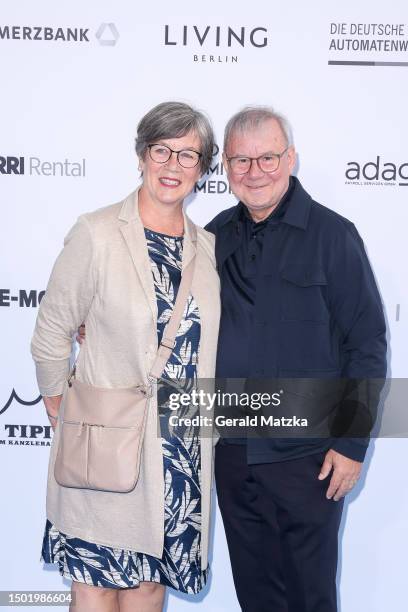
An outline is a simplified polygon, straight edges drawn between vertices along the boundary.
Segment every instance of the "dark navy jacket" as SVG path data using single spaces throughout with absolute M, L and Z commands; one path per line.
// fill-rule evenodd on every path
M 241 236 L 240 204 L 221 212 L 205 228 L 216 235 L 215 251 L 218 271 L 220 275 L 222 308 L 217 363 L 217 377 L 227 377 L 232 375 L 222 368 L 228 351 L 251 350 L 248 378 L 308 378 L 381 379 L 386 375 L 386 330 L 381 300 L 362 241 L 354 225 L 342 216 L 314 201 L 305 191 L 297 178 L 292 177 L 294 184 L 286 210 L 279 225 L 267 224 L 264 235 L 261 270 L 257 286 L 252 339 L 233 336 L 228 330 L 228 297 L 223 279 L 225 261 L 239 247 Z M 250 463 L 264 463 L 302 456 L 330 448 L 356 460 L 363 461 L 368 441 L 363 439 L 337 438 L 330 440 L 304 440 L 288 439 L 248 440 L 248 459 Z

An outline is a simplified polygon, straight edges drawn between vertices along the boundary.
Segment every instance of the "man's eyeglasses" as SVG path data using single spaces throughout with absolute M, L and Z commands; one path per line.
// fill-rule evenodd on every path
M 150 158 L 157 163 L 166 163 L 174 152 L 177 156 L 178 163 L 185 168 L 193 168 L 198 164 L 202 155 L 201 153 L 191 149 L 185 149 L 177 151 L 165 145 L 159 144 L 150 144 L 148 146 Z
M 278 154 L 278 153 L 267 152 L 256 158 L 254 158 L 243 156 L 239 156 L 227 158 L 231 170 L 234 174 L 241 175 L 247 173 L 250 169 L 253 161 L 256 161 L 260 170 L 266 173 L 272 173 L 278 170 L 280 163 L 281 157 L 288 151 L 289 147 L 288 146 L 285 150 Z

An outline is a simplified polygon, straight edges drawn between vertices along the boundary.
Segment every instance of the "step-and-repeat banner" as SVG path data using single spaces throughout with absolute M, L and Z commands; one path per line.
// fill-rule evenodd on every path
M 145 112 L 162 100 L 183 100 L 209 112 L 221 147 L 223 128 L 229 116 L 245 104 L 267 104 L 286 115 L 292 124 L 298 156 L 297 175 L 314 198 L 354 221 L 363 238 L 382 294 L 390 337 L 389 376 L 404 377 L 407 372 L 407 292 L 405 283 L 407 254 L 408 132 L 406 105 L 408 90 L 408 9 L 405 0 L 387 3 L 370 0 L 337 3 L 292 1 L 224 2 L 136 2 L 129 0 L 54 3 L 49 0 L 3 2 L 0 15 L 1 111 L 0 127 L 1 263 L 0 306 L 2 347 L 0 369 L 0 543 L 0 590 L 40 590 L 69 589 L 54 567 L 44 568 L 39 559 L 45 516 L 46 469 L 52 434 L 39 396 L 29 349 L 34 322 L 54 260 L 62 246 L 63 238 L 79 214 L 117 201 L 134 189 L 138 181 L 137 161 L 133 149 L 136 124 Z M 372 441 L 361 482 L 348 499 L 342 524 L 339 576 L 341 611 L 346 612 L 399 612 L 406 608 L 406 556 L 408 537 L 407 441 L 403 437 Z M 216 510 L 211 557 L 212 577 L 204 592 L 195 598 L 197 610 L 238 611 L 221 518 Z M 190 216 L 202 226 L 222 209 L 235 204 L 219 156 L 215 156 L 210 170 L 187 203 Z M 170 593 L 167 605 L 170 612 L 191 609 L 189 598 Z

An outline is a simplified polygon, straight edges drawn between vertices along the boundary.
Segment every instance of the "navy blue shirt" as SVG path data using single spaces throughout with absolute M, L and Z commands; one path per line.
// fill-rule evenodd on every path
M 311 199 L 296 177 L 291 177 L 291 186 L 281 204 L 258 232 L 260 240 L 251 238 L 253 227 L 244 216 L 242 203 L 218 214 L 205 228 L 216 235 L 215 253 L 221 282 L 221 315 L 216 374 L 220 377 L 327 379 L 382 379 L 386 373 L 386 329 L 381 300 L 361 238 L 352 222 Z M 248 462 L 253 463 L 270 462 L 305 456 L 330 447 L 355 460 L 363 461 L 368 441 L 360 438 L 337 438 L 330 440 L 248 439 Z
M 254 332 L 257 287 L 260 281 L 263 244 L 267 227 L 271 229 L 276 228 L 284 216 L 290 195 L 293 190 L 294 183 L 291 177 L 289 188 L 279 204 L 266 219 L 257 223 L 252 219 L 245 205 L 238 203 L 236 230 L 239 242 L 237 248 L 225 262 L 223 272 L 222 334 L 231 338 L 240 338 L 243 350 L 230 351 L 231 341 L 219 343 L 217 358 L 217 375 L 221 377 L 246 378 L 250 369 L 251 355 L 251 338 L 257 336 Z M 272 232 L 269 239 L 274 239 Z

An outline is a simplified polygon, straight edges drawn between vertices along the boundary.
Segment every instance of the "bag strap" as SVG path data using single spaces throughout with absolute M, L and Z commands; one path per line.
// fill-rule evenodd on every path
M 149 378 L 151 377 L 156 379 L 160 378 L 170 357 L 175 345 L 175 340 L 180 323 L 183 316 L 185 306 L 189 296 L 193 278 L 195 265 L 195 254 L 182 274 L 180 283 L 176 299 L 171 316 L 163 332 L 163 335 L 157 353 L 155 360 L 150 371 Z M 196 238 L 196 231 L 194 231 L 193 242 Z

